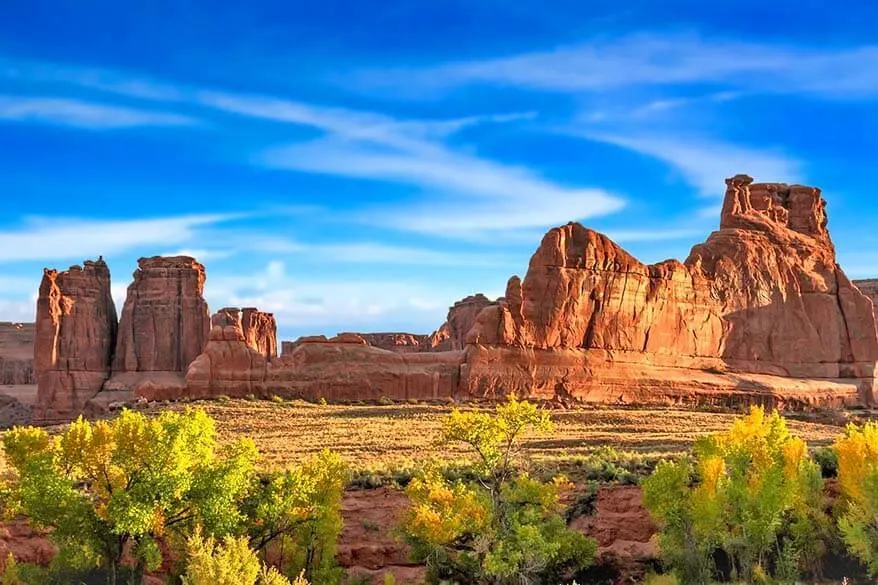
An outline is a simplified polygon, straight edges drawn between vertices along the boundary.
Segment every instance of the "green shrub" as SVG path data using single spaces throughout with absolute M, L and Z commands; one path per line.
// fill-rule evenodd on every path
M 2 575 L 0 575 L 0 585 L 25 585 L 25 584 L 21 577 L 21 573 L 19 565 L 10 551 L 6 557 Z
M 824 552 L 823 537 L 827 528 L 827 521 L 821 510 L 822 480 L 818 465 L 808 458 L 805 443 L 789 434 L 784 420 L 775 413 L 768 415 L 759 407 L 753 407 L 749 414 L 737 420 L 728 432 L 714 435 L 696 442 L 693 460 L 661 463 L 652 476 L 644 481 L 644 503 L 660 525 L 660 545 L 662 556 L 683 583 L 707 583 L 713 575 L 712 557 L 717 550 L 723 550 L 731 562 L 731 578 L 752 583 L 771 578 L 793 580 L 803 571 L 812 570 Z
M 827 478 L 834 478 L 838 476 L 838 459 L 835 450 L 831 448 L 822 447 L 814 450 L 813 457 L 815 461 L 819 466 L 821 470 L 822 477 Z
M 437 469 L 428 468 L 405 489 L 412 503 L 403 526 L 403 531 L 416 559 L 427 564 L 429 578 L 434 581 L 447 580 L 471 583 L 557 582 L 568 572 L 585 568 L 593 562 L 596 546 L 593 541 L 568 528 L 562 514 L 560 492 L 571 486 L 561 477 L 554 482 L 541 482 L 520 471 L 517 460 L 521 450 L 520 438 L 529 430 L 550 430 L 552 425 L 548 413 L 528 403 L 512 399 L 498 407 L 495 414 L 454 411 L 444 420 L 442 436 L 443 442 L 468 444 L 478 456 L 477 481 L 449 480 Z

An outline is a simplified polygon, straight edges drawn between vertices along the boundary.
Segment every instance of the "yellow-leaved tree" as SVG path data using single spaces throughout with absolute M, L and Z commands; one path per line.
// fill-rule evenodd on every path
M 442 442 L 466 444 L 477 455 L 476 478 L 472 482 L 449 481 L 433 468 L 410 483 L 406 491 L 412 504 L 402 527 L 416 559 L 427 562 L 429 578 L 434 581 L 501 584 L 505 583 L 560 582 L 570 574 L 592 564 L 596 546 L 594 541 L 568 528 L 561 513 L 560 492 L 565 486 L 565 481 L 543 482 L 530 477 L 523 468 L 522 437 L 530 430 L 550 431 L 552 427 L 549 413 L 530 403 L 511 398 L 492 413 L 454 410 L 443 422 Z
M 129 549 L 137 561 L 127 580 L 139 584 L 146 570 L 156 568 L 162 560 L 159 539 L 186 538 L 197 524 L 209 535 L 223 536 L 239 529 L 245 519 L 239 506 L 254 484 L 257 449 L 249 438 L 224 448 L 217 447 L 214 421 L 202 411 L 165 412 L 153 418 L 126 409 L 115 420 L 90 422 L 80 418 L 55 437 L 41 428 L 17 427 L 3 435 L 3 446 L 14 476 L 3 492 L 6 513 L 26 515 L 36 526 L 52 528 L 51 537 L 61 549 L 59 557 L 78 570 L 102 566 L 109 584 L 116 584 L 123 574 L 123 554 Z
M 860 427 L 850 425 L 843 436 L 837 440 L 834 446 L 838 462 L 838 476 L 842 494 L 838 524 L 843 540 L 852 554 L 864 562 L 873 576 L 878 576 L 878 423 L 870 422 Z
M 772 577 L 783 580 L 793 580 L 803 571 L 812 570 L 824 552 L 823 536 L 828 527 L 828 520 L 821 510 L 822 479 L 819 466 L 810 459 L 804 441 L 790 434 L 784 419 L 775 412 L 768 414 L 760 407 L 752 407 L 749 414 L 736 420 L 727 432 L 712 435 L 697 442 L 691 458 L 662 463 L 643 484 L 645 504 L 660 526 L 659 540 L 662 557 L 684 584 L 708 583 L 714 575 L 713 559 L 717 551 L 723 551 L 729 560 L 731 579 L 749 582 L 761 582 Z

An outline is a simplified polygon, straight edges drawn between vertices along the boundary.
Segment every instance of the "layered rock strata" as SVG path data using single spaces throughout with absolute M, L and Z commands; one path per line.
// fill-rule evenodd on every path
M 82 266 L 76 265 L 65 271 L 45 270 L 39 290 L 36 315 L 34 353 L 34 367 L 38 388 L 34 417 L 38 420 L 62 420 L 71 418 L 81 411 L 86 402 L 99 392 L 109 376 L 117 331 L 116 312 L 111 293 L 110 272 L 105 262 L 101 259 L 95 261 L 86 261 Z
M 755 182 L 743 174 L 728 180 L 720 227 L 705 243 L 695 246 L 684 264 L 673 260 L 645 266 L 606 237 L 574 223 L 549 231 L 534 255 L 524 280 L 510 279 L 504 301 L 481 312 L 470 334 L 465 385 L 474 396 L 516 393 L 587 397 L 600 401 L 641 401 L 652 396 L 683 400 L 700 392 L 725 394 L 786 394 L 797 399 L 832 398 L 832 402 L 872 401 L 878 343 L 871 301 L 852 284 L 836 263 L 835 251 L 827 229 L 825 203 L 818 188 Z
M 242 330 L 246 345 L 260 352 L 268 361 L 278 356 L 277 346 L 277 325 L 273 314 L 260 311 L 255 308 L 243 308 L 241 313 L 242 319 Z
M 205 349 L 210 331 L 210 316 L 208 306 L 203 296 L 205 268 L 193 258 L 185 256 L 141 258 L 128 290 L 119 325 L 119 331 L 113 363 L 113 376 L 107 386 L 109 390 L 131 389 L 138 393 L 143 386 L 163 386 L 182 387 L 184 375 L 188 367 Z

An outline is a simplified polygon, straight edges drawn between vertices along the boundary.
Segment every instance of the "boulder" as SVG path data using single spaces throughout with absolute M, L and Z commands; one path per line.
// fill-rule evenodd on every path
M 34 417 L 39 420 L 67 420 L 81 412 L 86 402 L 100 391 L 109 374 L 117 330 L 116 312 L 111 293 L 109 268 L 100 257 L 97 261 L 85 261 L 82 266 L 76 265 L 65 271 L 44 270 L 37 303 L 34 352 L 34 366 L 38 388 Z

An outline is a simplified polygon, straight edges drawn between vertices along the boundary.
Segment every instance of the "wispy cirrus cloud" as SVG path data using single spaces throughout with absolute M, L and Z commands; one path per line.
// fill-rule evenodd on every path
M 262 163 L 274 167 L 409 184 L 435 196 L 426 202 L 413 204 L 403 208 L 364 210 L 356 214 L 360 221 L 445 237 L 483 236 L 492 232 L 532 227 L 548 227 L 556 223 L 613 213 L 623 207 L 624 200 L 603 190 L 567 188 L 543 179 L 527 169 L 503 165 L 429 144 L 417 144 L 412 148 L 382 149 L 392 143 L 361 144 L 330 140 L 296 144 L 269 150 L 262 155 Z
M 174 113 L 160 112 L 67 98 L 0 95 L 0 120 L 19 122 L 35 122 L 95 130 L 110 130 L 149 126 L 191 126 L 199 123 L 195 118 Z
M 193 215 L 148 219 L 97 220 L 91 219 L 29 218 L 20 228 L 0 231 L 0 263 L 45 260 L 80 260 L 102 254 L 111 254 L 129 251 L 146 246 L 163 246 L 186 243 L 194 239 L 198 229 L 228 221 L 239 217 L 231 214 L 197 214 Z
M 533 111 L 494 113 L 436 120 L 400 118 L 380 113 L 306 103 L 269 96 L 173 85 L 150 79 L 134 77 L 127 79 L 119 73 L 61 68 L 54 77 L 50 66 L 33 67 L 35 77 L 145 100 L 184 104 L 190 108 L 312 128 L 325 133 L 317 140 L 268 146 L 248 160 L 257 165 L 297 172 L 314 173 L 402 184 L 414 190 L 411 204 L 400 203 L 391 208 L 361 209 L 355 221 L 443 237 L 483 237 L 483 233 L 532 227 L 544 228 L 562 222 L 613 213 L 625 206 L 622 197 L 599 188 L 561 185 L 528 168 L 501 163 L 448 144 L 447 138 L 462 129 L 481 124 L 508 124 L 537 118 Z M 18 76 L 28 76 L 27 67 L 14 70 Z M 542 202 L 536 210 L 533 201 Z
M 725 88 L 766 93 L 792 93 L 805 92 L 823 97 L 845 99 L 873 97 L 878 94 L 878 45 L 816 48 L 784 44 L 710 38 L 695 34 L 640 33 L 616 38 L 607 37 L 574 45 L 508 56 L 456 62 L 420 69 L 405 68 L 365 71 L 345 79 L 366 88 L 391 88 L 401 92 L 434 91 L 472 84 L 490 84 L 568 93 L 610 91 L 639 86 L 668 86 L 691 84 L 711 84 Z
M 683 136 L 675 137 L 644 135 L 617 135 L 586 131 L 578 134 L 584 138 L 616 145 L 663 161 L 677 170 L 686 182 L 696 188 L 699 194 L 706 197 L 723 195 L 724 189 L 722 179 L 740 173 L 747 173 L 757 179 L 785 182 L 794 182 L 802 178 L 801 165 L 797 160 L 781 151 L 737 145 L 718 140 L 696 136 L 690 137 Z

